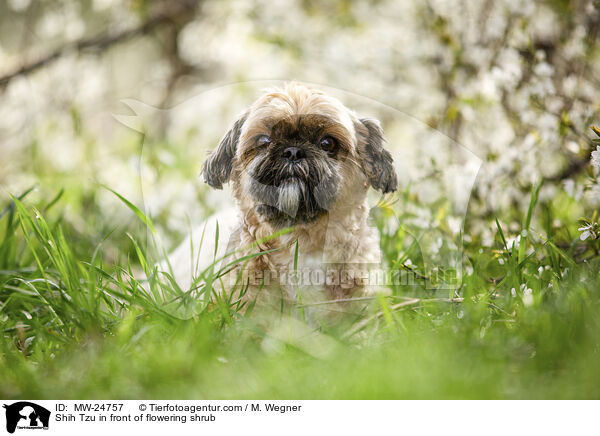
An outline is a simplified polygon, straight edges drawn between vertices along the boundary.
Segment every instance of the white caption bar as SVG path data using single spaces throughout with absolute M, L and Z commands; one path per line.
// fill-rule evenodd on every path
M 407 401 L 214 401 L 210 400 L 194 401 L 86 401 L 4 400 L 0 434 L 31 435 L 79 435 L 162 434 L 190 435 L 209 434 L 270 435 L 293 434 L 338 435 L 408 434 L 464 435 L 550 434 L 579 434 L 599 431 L 596 417 L 600 406 L 598 401 Z

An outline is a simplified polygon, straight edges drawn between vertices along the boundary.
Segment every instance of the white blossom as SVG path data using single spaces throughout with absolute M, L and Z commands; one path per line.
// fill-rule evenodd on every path
M 593 152 L 592 150 L 591 157 L 591 161 L 592 165 L 596 168 L 600 168 L 600 146 L 599 144 Z

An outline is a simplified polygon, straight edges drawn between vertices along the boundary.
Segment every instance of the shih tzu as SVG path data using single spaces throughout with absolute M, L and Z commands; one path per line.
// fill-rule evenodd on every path
M 398 184 L 390 153 L 383 147 L 383 132 L 378 120 L 359 117 L 339 101 L 315 89 L 296 83 L 290 83 L 279 89 L 268 91 L 250 106 L 236 121 L 204 163 L 202 169 L 203 180 L 215 190 L 230 182 L 237 206 L 237 213 L 227 211 L 214 218 L 203 231 L 214 232 L 218 221 L 221 241 L 220 253 L 236 253 L 222 261 L 233 263 L 232 259 L 246 259 L 231 267 L 214 288 L 214 292 L 239 292 L 242 299 L 254 299 L 259 293 L 289 300 L 340 300 L 373 292 L 365 276 L 371 266 L 380 264 L 379 238 L 376 229 L 368 225 L 367 191 L 371 187 L 383 193 L 395 191 Z M 194 274 L 188 268 L 195 263 L 184 260 L 183 252 L 190 249 L 190 242 L 184 242 L 171 258 L 171 263 L 181 265 L 185 271 L 179 275 L 193 278 Z M 206 236 L 202 256 L 214 260 L 212 237 Z

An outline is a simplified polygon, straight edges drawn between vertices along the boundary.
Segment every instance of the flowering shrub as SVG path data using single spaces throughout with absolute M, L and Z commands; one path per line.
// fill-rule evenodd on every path
M 598 243 L 594 241 L 600 238 L 600 223 L 598 220 L 598 214 L 597 210 L 594 210 L 592 217 L 588 219 L 583 218 L 579 220 L 580 226 L 577 231 L 581 231 L 580 240 L 584 241 L 588 240 L 588 244 L 592 245 L 596 254 L 598 253 Z M 600 192 L 600 182 L 599 178 L 600 174 L 600 145 L 597 145 L 595 150 L 591 152 L 591 169 L 589 179 L 589 188 L 592 192 L 596 193 Z M 592 125 L 592 129 L 598 138 L 593 140 L 594 143 L 600 144 L 600 129 Z

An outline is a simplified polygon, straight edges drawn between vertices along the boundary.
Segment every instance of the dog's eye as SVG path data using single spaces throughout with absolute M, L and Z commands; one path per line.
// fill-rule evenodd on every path
M 269 136 L 265 135 L 261 135 L 257 138 L 256 143 L 256 145 L 260 147 L 261 146 L 267 145 L 271 143 L 271 139 Z
M 330 153 L 335 151 L 337 147 L 337 141 L 333 138 L 330 136 L 326 136 L 319 141 L 319 144 L 322 149 L 327 152 Z

